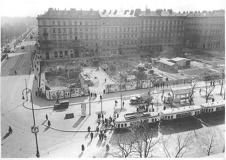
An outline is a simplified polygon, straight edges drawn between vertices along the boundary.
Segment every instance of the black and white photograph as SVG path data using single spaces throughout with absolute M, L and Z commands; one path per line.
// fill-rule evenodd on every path
M 86 0 L 0 0 L 1 44 L 1 158 L 118 158 L 143 158 L 166 159 L 184 158 L 195 159 L 204 158 L 225 159 L 225 12 L 226 0 L 220 0 Z

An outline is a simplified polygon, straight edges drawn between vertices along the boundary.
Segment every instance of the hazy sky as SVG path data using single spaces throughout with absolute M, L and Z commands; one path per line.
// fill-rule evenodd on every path
M 182 11 L 196 11 L 208 10 L 225 9 L 226 4 L 226 0 L 0 0 L 0 12 L 1 16 L 7 16 L 11 17 L 16 16 L 36 16 L 40 14 L 44 14 L 48 9 L 50 7 L 54 8 L 58 8 L 61 10 L 73 8 L 87 10 L 91 8 L 95 10 L 99 10 L 108 9 L 106 10 L 134 9 L 139 8 L 143 10 L 147 7 L 152 10 L 161 9 L 168 9 L 172 8 L 175 12 Z

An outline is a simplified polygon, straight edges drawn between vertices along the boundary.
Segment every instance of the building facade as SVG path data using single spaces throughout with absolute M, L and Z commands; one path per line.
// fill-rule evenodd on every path
M 225 48 L 225 41 L 224 37 L 225 35 L 225 31 L 224 29 L 225 27 L 224 10 L 218 10 L 220 11 L 215 11 L 209 12 L 205 11 L 201 12 L 190 12 L 187 16 L 185 23 L 185 36 L 184 43 L 186 47 L 196 48 L 205 49 L 211 49 L 224 50 Z
M 224 15 L 224 10 L 208 12 L 198 12 L 194 13 L 190 12 L 176 13 L 171 10 L 163 10 L 159 9 L 155 11 L 151 11 L 147 8 L 144 12 L 139 9 L 134 10 L 116 11 L 95 11 L 91 10 L 87 11 L 73 9 L 67 10 L 61 10 L 50 8 L 45 14 L 38 16 L 39 40 L 42 59 L 72 59 L 82 57 L 109 57 L 117 55 L 127 55 L 142 54 L 142 53 L 151 55 L 157 51 L 162 51 L 170 47 L 179 47 L 183 46 L 205 49 L 224 49 L 224 34 L 225 36 L 224 29 L 225 24 Z
M 101 20 L 100 31 L 101 37 L 100 41 L 101 47 L 101 56 L 106 56 L 131 54 L 135 54 L 139 52 L 138 49 L 138 44 L 139 24 L 139 20 L 136 18 L 134 10 L 118 11 L 117 10 L 108 12 L 105 10 L 102 12 L 100 12 Z
M 159 9 L 155 11 L 151 11 L 148 9 L 145 11 L 136 10 L 139 16 L 140 22 L 140 35 L 139 33 L 140 51 L 142 52 L 146 52 L 151 53 L 157 51 L 162 51 L 168 47 L 175 47 L 182 46 L 183 42 L 184 34 L 184 23 L 186 16 L 186 14 L 178 14 L 174 12 L 171 10 L 163 10 Z
M 98 53 L 99 39 L 100 38 L 99 29 L 100 17 L 98 11 L 94 11 L 92 10 L 88 11 L 84 11 L 80 10 L 78 11 L 74 9 L 68 10 L 57 10 L 52 8 L 48 8 L 50 9 L 44 15 L 38 16 L 39 38 L 40 47 L 42 54 L 42 59 L 72 58 L 76 58 L 86 56 L 93 56 Z

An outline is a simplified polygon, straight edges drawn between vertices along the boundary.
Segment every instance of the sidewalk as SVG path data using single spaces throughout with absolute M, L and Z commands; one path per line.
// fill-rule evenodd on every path
M 34 108 L 35 110 L 48 109 L 53 109 L 53 107 L 56 102 L 57 101 L 50 101 L 43 98 L 34 96 L 36 91 L 38 87 L 37 80 L 34 80 L 34 76 L 33 79 L 29 83 L 33 83 L 32 90 L 33 99 L 34 103 Z M 161 88 L 155 88 L 154 91 L 152 87 L 150 90 L 151 94 L 161 94 L 163 91 L 163 89 L 165 93 L 170 91 L 172 87 L 173 88 L 182 89 L 192 86 L 189 84 L 181 84 L 179 85 L 175 85 L 167 87 Z M 138 90 L 123 91 L 121 92 L 124 100 L 125 99 L 126 99 L 134 97 L 143 93 L 148 93 L 149 91 L 149 89 L 140 89 Z M 70 106 L 75 105 L 81 105 L 81 103 L 89 103 L 88 97 L 79 97 L 75 98 L 72 98 L 68 99 L 70 104 Z M 120 97 L 120 92 L 115 92 L 117 93 L 112 93 L 104 94 L 103 97 L 103 101 L 118 100 L 122 97 Z M 205 82 L 201 81 L 203 82 L 198 82 L 196 86 L 196 89 L 202 88 L 206 86 Z M 94 103 L 99 103 L 100 101 L 99 94 L 96 99 L 92 98 L 91 101 L 92 105 Z M 25 108 L 30 108 L 31 110 L 31 103 L 29 106 L 26 101 L 25 106 Z M 42 106 L 38 104 L 42 103 L 47 104 L 46 106 L 44 105 Z M 215 85 L 219 85 L 218 83 Z M 29 77 L 32 78 L 32 76 Z M 31 84 L 27 85 L 29 86 Z

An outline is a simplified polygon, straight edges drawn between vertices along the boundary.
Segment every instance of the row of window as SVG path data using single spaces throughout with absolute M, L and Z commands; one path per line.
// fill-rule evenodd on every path
M 103 46 L 110 46 L 125 45 L 137 45 L 138 43 L 138 41 L 136 40 L 125 40 L 123 41 L 103 41 Z
M 138 27 L 105 27 L 104 29 L 103 27 L 103 32 L 109 32 L 107 33 L 112 32 L 110 33 L 117 32 L 137 32 L 138 31 Z
M 160 38 L 165 37 L 177 37 L 184 36 L 184 33 L 182 32 L 175 32 L 177 33 L 170 32 L 172 33 L 166 32 L 168 33 L 153 33 L 145 34 L 141 34 L 141 38 L 145 38 L 156 37 L 162 37 Z
M 146 27 L 142 26 L 141 27 L 141 31 L 156 31 L 160 30 L 158 31 L 164 30 L 168 30 L 166 31 L 171 30 L 182 30 L 185 28 L 182 26 L 160 26 L 156 27 L 144 26 Z
M 61 33 L 67 33 L 82 32 L 92 32 L 90 33 L 95 32 L 99 31 L 97 29 L 97 28 L 52 28 L 52 33 L 58 33 L 56 32 Z M 44 29 L 45 31 L 45 28 Z
M 186 31 L 186 34 L 189 35 L 193 35 L 194 34 L 198 36 L 216 36 L 219 35 L 217 36 L 221 35 L 221 31 L 220 30 L 216 30 L 202 31 L 192 30 Z
M 141 123 L 145 123 L 146 122 L 147 124 L 148 120 L 143 120 L 145 121 L 137 122 L 139 121 L 135 122 L 127 122 L 130 123 L 130 126 L 137 125 L 135 124 Z M 120 123 L 122 124 L 118 124 L 118 128 L 126 128 L 127 127 L 127 123 Z M 151 118 L 153 119 L 149 119 L 149 123 L 152 123 L 157 122 L 157 118 Z
M 165 38 L 163 39 L 142 39 L 140 42 L 140 44 L 144 44 L 155 43 L 181 43 L 181 40 L 179 38 L 175 39 L 169 38 L 171 39 L 167 39 Z
M 136 34 L 103 34 L 103 39 L 110 39 L 117 38 L 115 39 L 128 38 L 137 38 L 138 35 Z
M 178 24 L 183 24 L 184 22 L 184 20 L 156 20 L 158 19 L 153 20 L 149 20 L 145 19 L 147 20 L 142 20 L 141 23 L 141 25 L 147 24 L 151 24 L 166 25 L 177 24 L 180 25 Z
M 67 20 L 58 20 L 56 21 L 52 20 L 49 25 L 65 25 L 63 26 L 70 25 L 87 25 L 85 26 L 90 25 L 98 25 L 98 21 L 96 20 L 88 20 L 90 21 L 84 20 L 77 21 L 75 20 L 76 21 L 71 20 L 65 21 Z M 48 25 L 46 20 L 42 20 L 42 25 Z
M 83 34 L 72 36 L 74 35 L 64 35 L 58 34 L 60 35 L 52 35 L 52 39 L 50 40 L 74 40 L 76 36 L 78 38 L 76 39 L 83 40 L 97 40 L 98 38 L 97 33 L 96 35 L 92 35 L 84 34 L 83 36 Z
M 128 19 L 122 18 L 124 19 L 114 19 L 110 20 L 108 19 L 102 20 L 102 23 L 100 24 L 105 25 L 138 25 L 139 23 L 138 19 L 134 18 L 130 18 Z
M 189 23 L 184 26 L 189 27 L 199 27 L 203 28 L 204 27 L 209 28 L 207 27 L 214 28 L 220 28 L 218 29 L 223 28 L 223 24 L 215 24 L 201 23 L 193 24 Z

